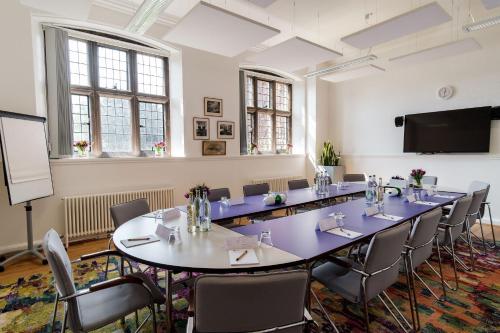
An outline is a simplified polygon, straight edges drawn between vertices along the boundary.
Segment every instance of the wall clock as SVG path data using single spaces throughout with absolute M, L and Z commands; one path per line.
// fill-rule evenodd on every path
M 449 99 L 453 96 L 454 92 L 454 88 L 451 86 L 446 86 L 439 88 L 437 94 L 439 98 L 445 100 Z

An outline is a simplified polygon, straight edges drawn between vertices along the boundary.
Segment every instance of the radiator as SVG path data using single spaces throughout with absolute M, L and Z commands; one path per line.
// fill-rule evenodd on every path
M 106 234 L 114 230 L 114 227 L 110 213 L 110 207 L 114 205 L 127 202 L 135 199 L 146 198 L 152 211 L 164 208 L 174 207 L 174 197 L 173 188 L 159 188 L 157 189 L 141 190 L 133 191 L 75 196 L 67 197 L 63 197 L 64 207 L 66 245 L 67 247 L 70 240 L 80 240 Z
M 280 192 L 287 191 L 288 189 L 288 181 L 290 180 L 294 180 L 303 178 L 304 177 L 297 176 L 293 176 L 291 177 L 283 177 L 273 178 L 261 179 L 253 180 L 252 179 L 251 184 L 258 184 L 265 183 L 269 184 L 270 188 L 270 191 L 276 192 Z

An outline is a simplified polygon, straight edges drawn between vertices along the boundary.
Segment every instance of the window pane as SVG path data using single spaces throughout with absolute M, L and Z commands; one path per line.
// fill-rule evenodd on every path
M 109 89 L 128 90 L 128 71 L 127 52 L 115 49 L 103 47 L 98 47 L 99 84 L 99 87 Z
M 255 143 L 253 132 L 254 120 L 254 114 L 250 113 L 247 113 L 247 146 L 250 147 L 252 143 Z
M 141 150 L 151 150 L 154 144 L 164 140 L 164 109 L 163 104 L 141 102 L 139 103 L 140 123 L 140 134 Z
M 257 80 L 257 103 L 259 108 L 272 108 L 272 99 L 271 86 L 270 82 Z
M 279 151 L 285 151 L 287 150 L 288 138 L 288 117 L 277 116 L 276 119 L 276 150 Z
M 276 106 L 277 110 L 286 111 L 290 111 L 289 98 L 289 85 L 282 83 L 276 83 Z
M 137 71 L 138 91 L 142 93 L 154 95 L 165 95 L 165 85 L 164 66 L 164 62 L 162 58 L 158 57 L 141 54 L 137 53 Z
M 272 115 L 262 112 L 258 112 L 258 147 L 259 151 L 268 152 L 272 151 Z
M 253 78 L 251 77 L 247 77 L 246 88 L 246 106 L 249 107 L 254 107 L 254 95 Z
M 89 86 L 88 61 L 88 53 L 87 42 L 82 41 L 73 39 L 69 39 L 69 55 L 70 75 L 70 79 L 71 85 Z
M 73 130 L 73 142 L 85 140 L 90 144 L 91 143 L 90 136 L 90 120 L 89 97 L 82 95 L 73 95 L 71 96 L 72 104 Z M 73 151 L 77 151 L 76 147 Z
M 106 97 L 100 97 L 100 108 L 102 151 L 105 152 L 130 152 L 132 149 L 131 134 L 131 120 L 130 101 L 126 99 Z

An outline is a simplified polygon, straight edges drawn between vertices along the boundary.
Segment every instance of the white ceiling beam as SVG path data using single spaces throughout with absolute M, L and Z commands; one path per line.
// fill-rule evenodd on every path
M 144 0 L 140 7 L 127 25 L 126 30 L 130 32 L 139 34 L 143 34 L 157 21 L 160 16 L 164 11 L 174 0 Z

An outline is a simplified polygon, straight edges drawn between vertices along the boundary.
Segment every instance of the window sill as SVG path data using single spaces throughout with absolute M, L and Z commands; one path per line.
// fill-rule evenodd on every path
M 188 157 L 134 157 L 130 156 L 124 157 L 110 157 L 106 158 L 90 157 L 71 157 L 55 159 L 50 159 L 50 165 L 71 165 L 94 164 L 107 164 L 130 163 L 175 163 L 207 161 L 235 160 L 258 159 L 277 159 L 300 158 L 304 158 L 306 154 L 261 154 L 259 155 L 245 155 L 223 156 L 210 156 Z

